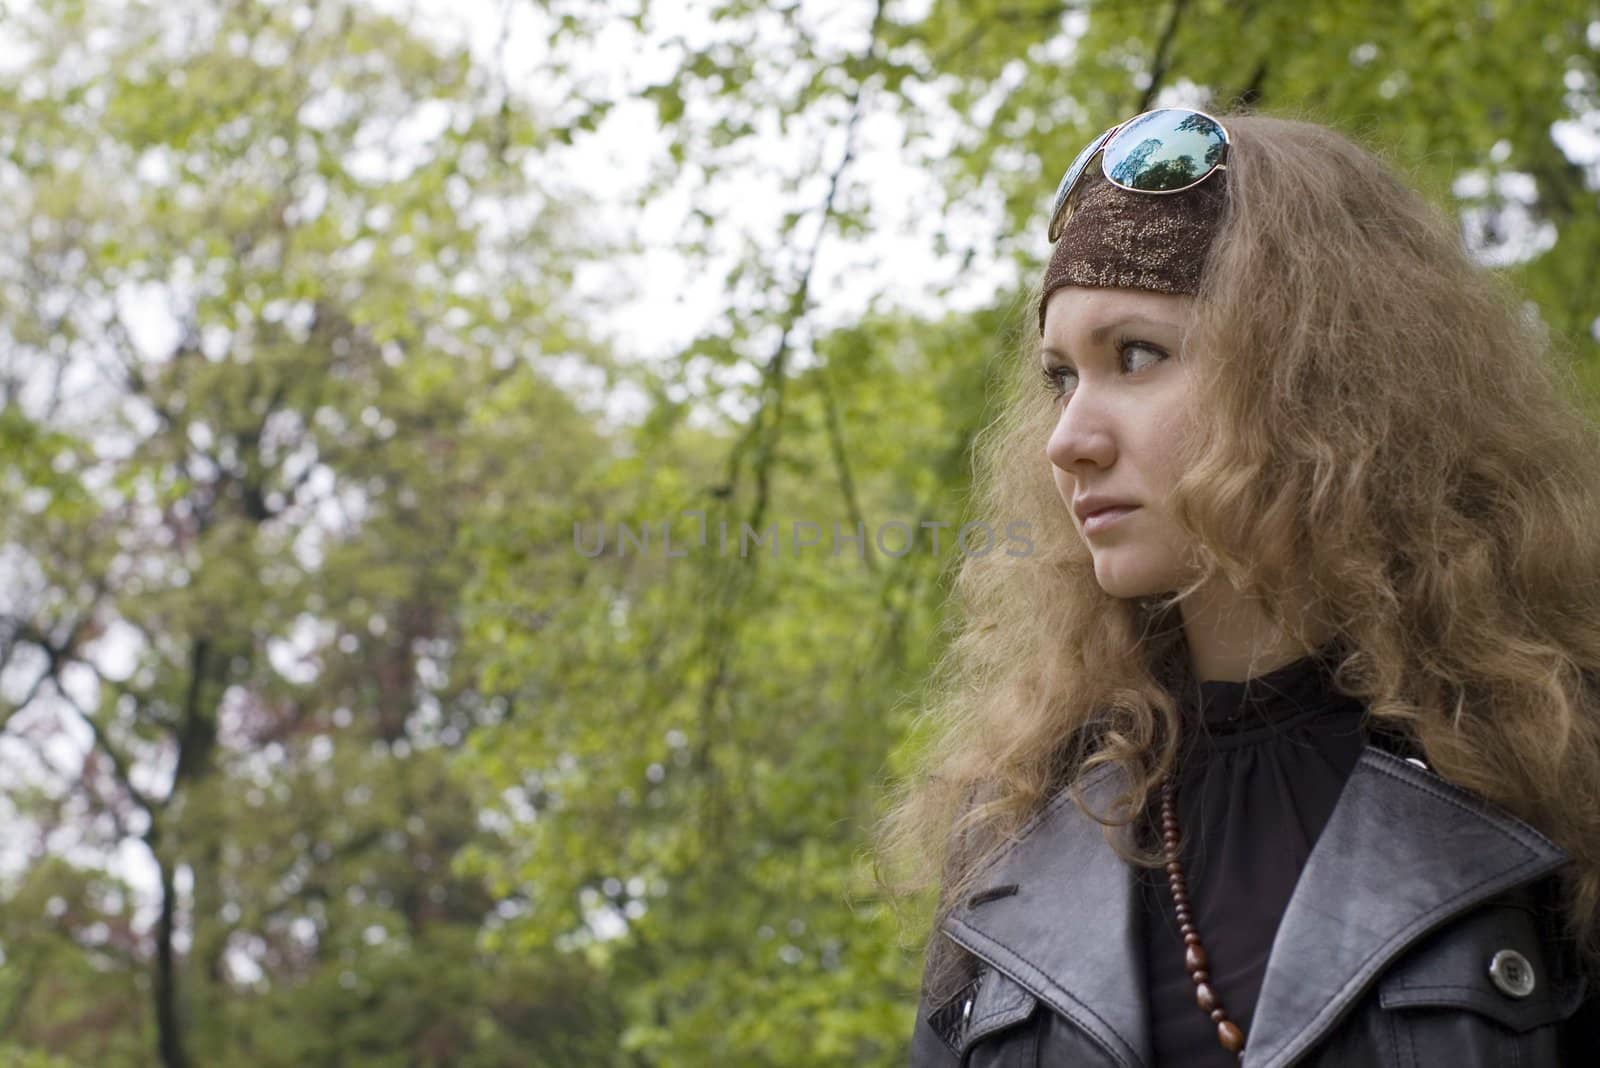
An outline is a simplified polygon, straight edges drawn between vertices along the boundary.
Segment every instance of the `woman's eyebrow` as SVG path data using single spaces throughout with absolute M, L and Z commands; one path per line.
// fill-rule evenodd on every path
M 1169 328 L 1174 325 L 1166 321 L 1141 315 L 1130 315 L 1111 320 L 1093 329 L 1089 335 L 1092 343 L 1101 344 L 1109 334 L 1120 327 L 1128 325 L 1145 325 Z M 1041 350 L 1043 355 L 1066 359 L 1065 354 L 1051 346 L 1046 346 Z

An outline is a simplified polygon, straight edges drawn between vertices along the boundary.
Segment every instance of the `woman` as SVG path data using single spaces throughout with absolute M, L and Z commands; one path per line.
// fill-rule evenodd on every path
M 912 1042 L 912 1065 L 1169 1065 L 1600 1065 L 1600 444 L 1577 406 L 1578 388 L 1512 290 L 1461 250 L 1454 227 L 1365 150 L 1328 128 L 1277 118 L 1159 109 L 1114 127 L 1084 149 L 1062 182 L 1048 230 L 1054 244 L 1006 411 L 979 445 L 978 519 L 1030 523 L 1034 553 L 967 558 L 958 577 L 965 626 L 941 664 L 933 743 L 884 823 L 880 854 L 912 864 L 884 886 L 897 896 L 938 888 Z

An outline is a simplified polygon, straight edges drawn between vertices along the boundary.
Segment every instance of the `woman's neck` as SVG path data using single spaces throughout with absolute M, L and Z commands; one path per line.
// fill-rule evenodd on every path
M 1273 624 L 1259 605 L 1246 601 L 1229 587 L 1221 591 L 1201 590 L 1181 605 L 1192 676 L 1199 681 L 1217 680 L 1238 682 L 1272 671 L 1306 655 L 1333 637 L 1332 628 L 1312 626 L 1306 629 L 1310 650 L 1291 632 Z

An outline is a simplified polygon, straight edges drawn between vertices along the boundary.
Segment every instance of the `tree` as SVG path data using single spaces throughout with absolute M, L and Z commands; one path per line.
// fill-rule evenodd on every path
M 594 439 L 590 418 L 549 382 L 540 361 L 570 352 L 606 364 L 570 321 L 571 217 L 530 164 L 546 132 L 496 72 L 356 3 L 314 6 L 50 2 L 14 14 L 7 28 L 25 62 L 0 82 L 3 387 L 3 534 L 9 567 L 1 650 L 9 734 L 30 744 L 33 788 L 7 794 L 37 838 L 34 857 L 6 894 L 4 1015 L 13 1040 L 87 1064 L 521 1064 L 540 1015 L 563 1007 L 582 971 L 499 960 L 478 941 L 497 904 L 451 861 L 481 830 L 450 760 L 474 729 L 506 711 L 479 697 L 461 634 L 460 592 L 471 574 L 457 538 L 479 495 L 524 479 L 530 461 L 558 485 L 573 450 Z

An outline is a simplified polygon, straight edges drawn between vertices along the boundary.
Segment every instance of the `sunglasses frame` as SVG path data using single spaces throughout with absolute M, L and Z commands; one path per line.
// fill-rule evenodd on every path
M 1148 110 L 1116 124 L 1103 132 L 1085 148 L 1063 176 L 1059 184 L 1047 232 L 1050 244 L 1056 243 L 1070 216 L 1067 207 L 1092 162 L 1099 156 L 1102 173 L 1109 182 L 1127 191 L 1157 195 L 1180 193 L 1191 189 L 1227 168 L 1226 160 L 1231 150 L 1231 137 L 1225 125 L 1216 117 L 1198 109 L 1186 107 L 1165 107 Z M 1222 159 L 1193 182 L 1179 188 L 1160 190 L 1141 189 L 1126 185 L 1112 177 L 1105 165 L 1105 153 L 1120 132 L 1147 116 L 1168 111 L 1184 112 L 1201 116 L 1215 124 L 1222 136 Z

